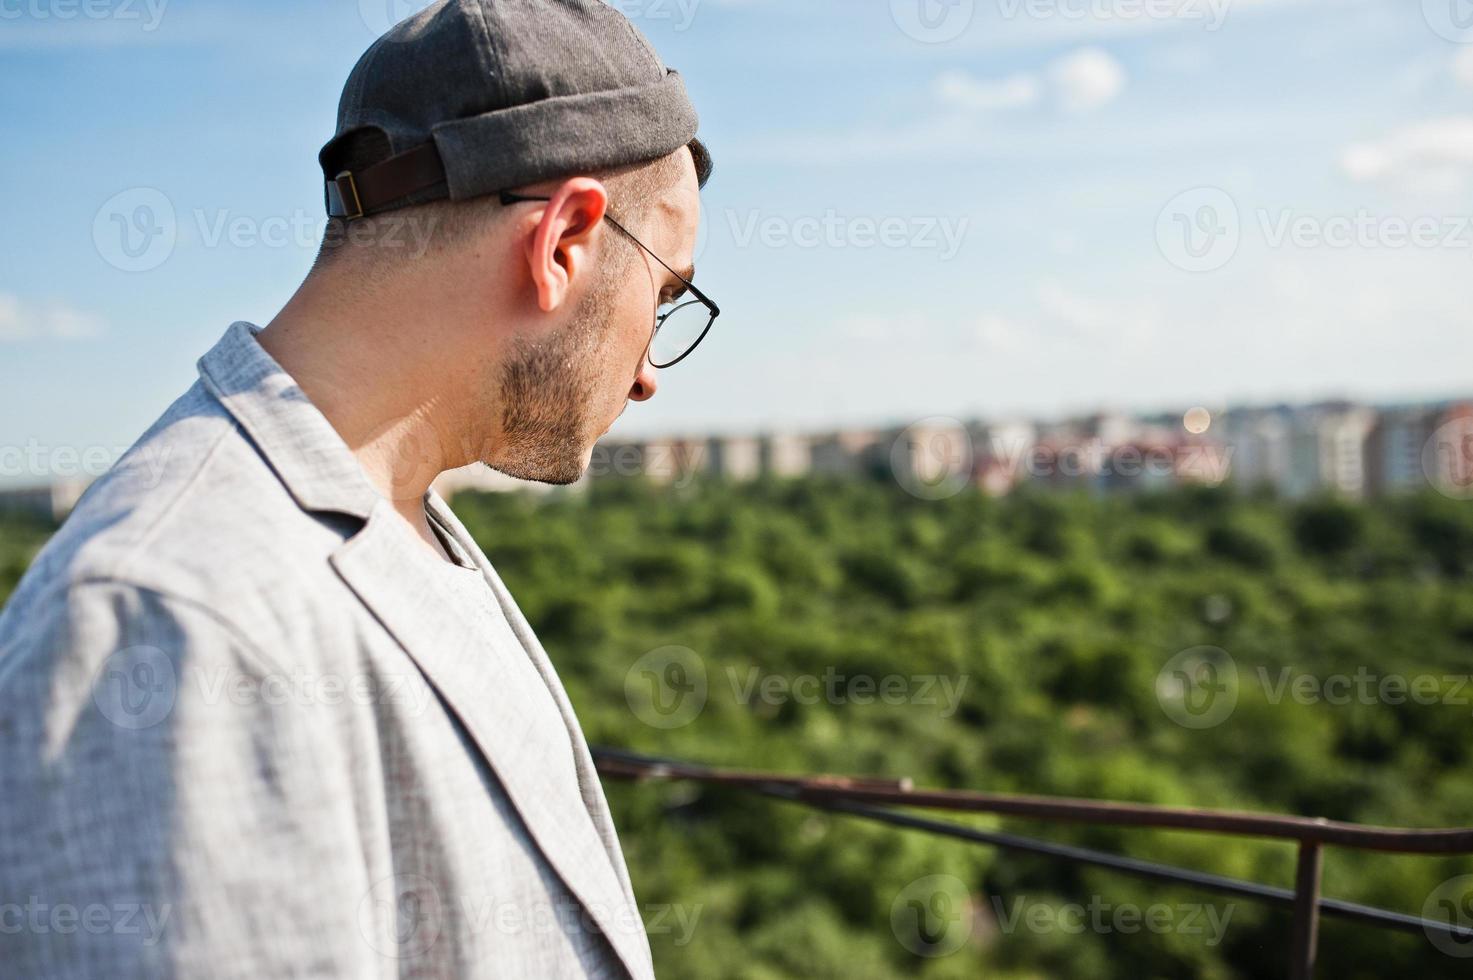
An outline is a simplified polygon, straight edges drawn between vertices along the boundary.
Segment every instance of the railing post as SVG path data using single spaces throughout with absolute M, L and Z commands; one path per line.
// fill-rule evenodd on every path
M 1305 840 L 1299 845 L 1295 893 L 1292 955 L 1290 970 L 1291 980 L 1313 980 L 1317 951 L 1317 941 L 1322 860 L 1322 849 L 1318 842 Z

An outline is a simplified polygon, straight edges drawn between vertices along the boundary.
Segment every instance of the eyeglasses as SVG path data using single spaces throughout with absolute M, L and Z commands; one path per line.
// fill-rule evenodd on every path
M 647 355 L 651 365 L 657 368 L 670 367 L 687 357 L 707 335 L 720 312 L 719 308 L 687 278 L 679 273 L 606 212 L 604 218 L 680 281 L 684 287 L 669 300 L 658 306 Z M 551 198 L 501 192 L 500 203 L 504 205 L 525 202 L 550 202 Z M 687 291 L 694 299 L 683 299 Z

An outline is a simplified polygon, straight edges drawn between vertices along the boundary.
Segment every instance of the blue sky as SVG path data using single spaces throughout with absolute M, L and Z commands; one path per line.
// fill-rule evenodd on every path
M 1345 394 L 1395 400 L 1473 391 L 1473 0 L 625 0 L 619 3 L 686 79 L 718 166 L 707 192 L 697 280 L 724 308 L 718 327 L 697 355 L 665 374 L 657 398 L 626 412 L 615 433 L 730 431 L 909 421 L 929 415 L 1047 415 L 1105 406 L 1146 409 Z M 0 209 L 6 217 L 0 266 L 0 447 L 124 447 L 195 378 L 194 360 L 235 320 L 269 321 L 308 268 L 322 217 L 317 151 L 332 131 L 338 94 L 349 67 L 391 17 L 418 7 L 398 0 L 222 3 L 211 0 L 0 0 Z M 35 482 L 8 471 L 0 482 Z

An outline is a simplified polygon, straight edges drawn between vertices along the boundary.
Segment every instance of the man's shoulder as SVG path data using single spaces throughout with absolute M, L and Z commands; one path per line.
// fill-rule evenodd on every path
M 246 433 L 207 390 L 197 381 L 129 448 L 116 465 L 89 487 L 58 531 L 36 557 L 0 617 L 0 640 L 6 635 L 5 619 L 34 618 L 70 601 L 71 595 L 86 583 L 116 583 L 219 610 L 225 617 L 317 566 L 326 569 L 326 558 L 343 539 L 346 531 L 302 510 Z

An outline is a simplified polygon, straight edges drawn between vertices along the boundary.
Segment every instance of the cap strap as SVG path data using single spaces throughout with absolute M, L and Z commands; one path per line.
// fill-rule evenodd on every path
M 344 170 L 325 184 L 328 216 L 351 219 L 375 212 L 402 198 L 444 182 L 446 178 L 439 151 L 434 142 L 429 142 L 356 172 Z

